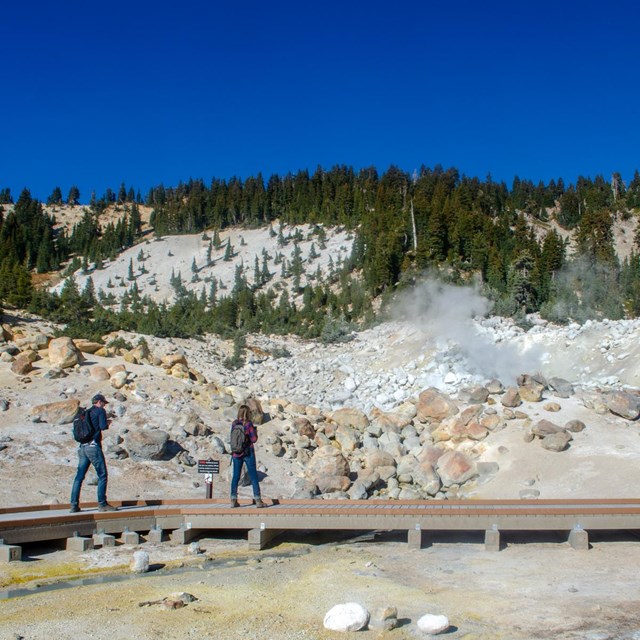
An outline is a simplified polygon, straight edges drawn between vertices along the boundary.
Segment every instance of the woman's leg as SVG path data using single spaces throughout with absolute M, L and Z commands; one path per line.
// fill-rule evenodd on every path
M 237 499 L 238 491 L 238 486 L 243 464 L 243 457 L 233 457 L 232 460 L 233 469 L 231 485 L 231 491 L 230 495 L 232 500 Z
M 245 463 L 247 467 L 247 471 L 252 484 L 253 490 L 253 495 L 255 499 L 261 498 L 261 494 L 256 464 L 255 451 L 251 447 L 249 455 L 245 456 Z

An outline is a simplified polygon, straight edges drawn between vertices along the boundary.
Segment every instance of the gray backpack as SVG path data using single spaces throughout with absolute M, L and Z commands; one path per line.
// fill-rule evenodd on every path
M 245 432 L 245 428 L 243 423 L 235 420 L 231 427 L 230 444 L 231 452 L 238 454 L 243 453 L 247 444 L 247 438 Z

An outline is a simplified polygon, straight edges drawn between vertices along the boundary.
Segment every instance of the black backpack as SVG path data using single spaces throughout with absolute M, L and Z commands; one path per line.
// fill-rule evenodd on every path
M 93 426 L 90 421 L 88 411 L 80 407 L 73 421 L 73 435 L 75 440 L 81 444 L 88 444 L 93 440 L 95 431 Z
M 244 423 L 236 421 L 232 424 L 230 438 L 230 447 L 232 453 L 243 453 L 246 447 L 247 438 L 246 437 Z

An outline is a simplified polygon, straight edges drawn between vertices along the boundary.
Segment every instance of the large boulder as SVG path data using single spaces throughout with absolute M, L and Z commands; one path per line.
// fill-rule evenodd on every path
M 477 466 L 475 462 L 467 455 L 459 451 L 448 451 L 437 460 L 436 469 L 441 479 L 443 486 L 459 485 L 478 475 Z
M 25 375 L 29 373 L 33 370 L 32 362 L 35 360 L 31 357 L 32 351 L 30 351 L 19 354 L 12 363 L 10 368 L 13 373 L 19 376 Z
M 565 431 L 554 433 L 543 438 L 541 442 L 542 447 L 548 450 L 558 452 L 565 450 L 572 439 L 572 435 Z
M 335 435 L 335 439 L 343 452 L 348 453 L 353 452 L 359 444 L 358 432 L 353 428 L 341 425 L 336 430 Z
M 134 460 L 158 460 L 162 459 L 166 451 L 169 435 L 165 431 L 158 429 L 148 429 L 144 428 L 129 431 L 126 435 L 124 445 L 130 457 Z
M 260 402 L 257 398 L 252 397 L 247 399 L 245 403 L 249 408 L 250 414 L 250 418 L 253 424 L 258 425 L 263 424 L 265 415 L 262 406 Z
M 501 399 L 501 403 L 504 407 L 513 408 L 521 405 L 522 401 L 521 397 L 517 388 L 513 387 L 508 387 L 503 394 Z
M 532 380 L 525 385 L 518 387 L 518 392 L 521 399 L 527 402 L 540 402 L 542 399 L 545 386 Z
M 161 365 L 164 369 L 171 370 L 175 365 L 179 364 L 184 365 L 186 368 L 188 364 L 186 358 L 183 354 L 171 354 L 169 355 L 165 355 L 161 360 Z
M 378 408 L 374 408 L 370 415 L 371 422 L 379 426 L 385 430 L 401 431 L 406 426 L 412 423 L 413 418 L 416 416 L 417 412 L 415 405 L 407 402 L 395 408 L 390 412 L 384 412 Z
M 537 436 L 544 438 L 557 433 L 561 433 L 565 431 L 563 428 L 548 420 L 542 419 L 535 424 L 532 428 L 532 433 Z
M 106 368 L 100 365 L 95 365 L 90 368 L 90 376 L 92 380 L 101 382 L 102 381 L 106 381 L 110 379 L 110 375 Z
M 295 431 L 301 436 L 305 436 L 311 440 L 315 438 L 316 434 L 316 430 L 310 421 L 307 417 L 300 416 L 296 416 L 293 420 L 293 426 Z
M 308 463 L 306 468 L 308 476 L 324 494 L 329 487 L 332 491 L 344 490 L 338 487 L 350 486 L 349 476 L 350 470 L 348 462 L 338 449 L 332 446 L 322 446 L 315 450 Z
M 410 472 L 414 484 L 420 487 L 422 491 L 432 496 L 437 494 L 441 487 L 441 480 L 439 475 L 434 468 L 429 462 L 417 462 L 417 463 Z
M 71 423 L 76 415 L 80 404 L 78 399 L 68 399 L 66 400 L 34 406 L 30 412 L 32 416 L 38 416 L 44 422 L 58 425 Z
M 98 342 L 92 341 L 85 339 L 74 339 L 74 343 L 79 350 L 84 353 L 94 354 L 104 346 L 104 345 Z
M 423 391 L 419 394 L 417 408 L 417 419 L 421 422 L 426 422 L 432 420 L 437 421 L 441 421 L 458 413 L 458 408 L 455 402 L 445 394 L 440 392 L 434 388 L 430 388 Z
M 367 469 L 374 469 L 385 466 L 395 466 L 396 462 L 393 456 L 389 453 L 380 449 L 371 449 L 366 454 L 364 460 L 364 467 Z
M 636 420 L 640 415 L 640 397 L 631 394 L 623 391 L 615 391 L 608 394 L 605 399 L 606 405 L 610 412 L 620 416 L 629 420 Z
M 330 417 L 338 426 L 349 427 L 353 427 L 362 431 L 369 425 L 369 420 L 363 412 L 354 408 L 342 408 L 333 412 Z
M 82 354 L 71 338 L 67 337 L 61 337 L 50 340 L 48 351 L 48 355 L 51 366 L 62 369 L 72 367 L 84 361 Z

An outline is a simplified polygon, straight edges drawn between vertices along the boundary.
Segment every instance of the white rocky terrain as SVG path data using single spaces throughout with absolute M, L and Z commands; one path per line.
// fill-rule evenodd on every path
M 223 365 L 234 345 L 211 335 L 198 340 L 164 339 L 118 332 L 97 343 L 53 339 L 54 327 L 36 318 L 5 313 L 0 348 L 0 506 L 67 503 L 77 460 L 69 425 L 78 405 L 87 405 L 93 393 L 104 392 L 113 421 L 105 439 L 111 501 L 138 498 L 204 498 L 205 490 L 194 461 L 211 457 L 222 459 L 222 474 L 214 479 L 214 496 L 228 496 L 226 438 L 239 402 L 250 400 L 260 435 L 257 450 L 266 498 L 301 496 L 382 499 L 637 497 L 640 462 L 640 320 L 554 326 L 530 316 L 528 330 L 490 314 L 489 304 L 475 291 L 426 282 L 394 305 L 396 317 L 334 345 L 288 337 L 248 335 L 245 366 L 233 372 Z M 573 552 L 560 536 L 511 537 L 505 550 L 491 555 L 474 535 L 443 534 L 422 550 L 408 552 L 405 540 L 385 533 L 343 541 L 290 538 L 269 551 L 248 555 L 242 540 L 204 538 L 195 556 L 179 546 L 142 544 L 156 564 L 196 566 L 196 571 L 82 587 L 83 615 L 78 622 L 76 588 L 3 601 L 0 637 L 15 638 L 206 638 L 335 638 L 338 632 L 322 629 L 324 615 L 336 604 L 356 601 L 373 613 L 368 631 L 357 632 L 359 638 L 422 638 L 417 623 L 426 614 L 445 615 L 451 623 L 447 638 L 606 640 L 637 638 L 640 623 L 637 539 L 632 535 L 591 536 L 591 551 Z M 121 545 L 69 558 L 66 552 L 27 550 L 34 562 L 0 566 L 0 587 L 126 570 L 135 547 Z M 381 612 L 397 611 L 398 628 L 381 631 Z M 170 250 L 177 258 L 179 243 L 168 239 L 147 246 Z M 95 479 L 83 486 L 82 501 L 95 501 Z M 198 598 L 176 606 L 178 591 Z M 248 601 L 253 603 L 251 616 L 240 615 Z
M 258 449 L 267 496 L 324 496 L 352 498 L 542 497 L 633 496 L 638 464 L 638 442 L 640 320 L 603 321 L 555 326 L 531 315 L 527 331 L 506 319 L 490 315 L 490 303 L 471 287 L 453 287 L 427 279 L 392 302 L 393 319 L 351 335 L 351 341 L 327 344 L 292 337 L 248 336 L 245 366 L 231 371 L 222 364 L 232 353 L 232 344 L 212 335 L 196 340 L 166 339 L 122 333 L 103 337 L 102 343 L 49 344 L 56 328 L 35 318 L 7 316 L 0 351 L 0 504 L 66 502 L 75 463 L 75 445 L 70 436 L 70 423 L 78 405 L 86 405 L 97 390 L 108 395 L 113 422 L 105 443 L 109 460 L 111 498 L 192 497 L 203 491 L 193 463 L 214 456 L 226 461 L 228 425 L 240 402 L 252 398 L 261 435 Z M 184 286 L 198 291 L 214 278 L 222 287 L 232 288 L 237 265 L 272 264 L 278 254 L 291 261 L 296 245 L 300 250 L 305 278 L 324 277 L 350 254 L 353 236 L 342 230 L 274 225 L 269 228 L 226 231 L 214 249 L 212 233 L 152 240 L 133 247 L 103 268 L 74 274 L 81 289 L 89 276 L 98 290 L 120 296 L 132 285 L 127 276 L 131 263 L 139 292 L 164 302 L 172 300 L 171 274 L 182 273 Z M 283 290 L 291 279 L 270 267 L 271 285 Z M 225 473 L 213 485 L 216 495 L 227 494 Z M 231 259 L 224 260 L 225 245 L 233 247 Z M 15 477 L 21 478 L 21 492 L 15 492 Z M 628 232 L 618 236 L 621 252 Z M 62 401 L 61 409 L 41 406 Z M 94 498 L 85 486 L 83 499 Z
M 133 348 L 105 346 L 77 341 L 82 353 L 65 339 L 51 341 L 52 327 L 24 318 L 6 323 L 0 366 L 0 504 L 66 502 L 75 464 L 75 444 L 70 435 L 70 423 L 77 407 L 99 390 L 107 395 L 113 422 L 105 442 L 109 462 L 111 499 L 197 497 L 203 492 L 193 462 L 213 456 L 228 461 L 225 451 L 229 423 L 241 401 L 256 401 L 256 422 L 261 422 L 258 453 L 264 476 L 264 493 L 270 497 L 321 496 L 352 498 L 542 497 L 634 497 L 640 457 L 640 408 L 638 360 L 640 321 L 598 322 L 556 328 L 537 319 L 527 332 L 503 319 L 471 317 L 484 301 L 475 292 L 434 286 L 420 291 L 431 303 L 411 322 L 395 320 L 354 335 L 351 342 L 329 345 L 286 337 L 249 336 L 247 364 L 233 372 L 222 365 L 232 345 L 211 335 L 199 340 L 146 338 L 147 346 L 137 346 L 141 336 L 124 333 L 104 337 L 106 346 L 117 337 Z M 215 481 L 215 495 L 227 495 L 225 474 Z M 93 489 L 85 486 L 83 498 L 93 500 Z M 457 297 L 445 313 L 441 301 Z

